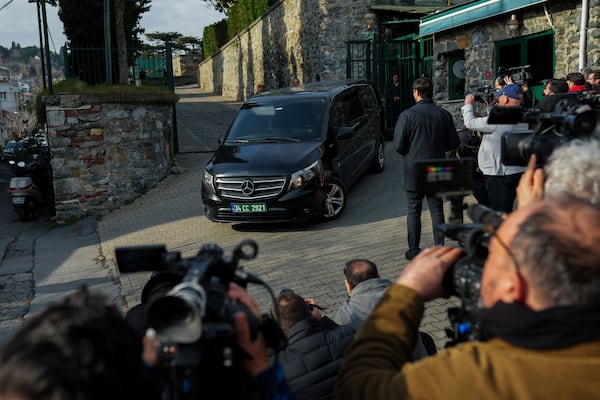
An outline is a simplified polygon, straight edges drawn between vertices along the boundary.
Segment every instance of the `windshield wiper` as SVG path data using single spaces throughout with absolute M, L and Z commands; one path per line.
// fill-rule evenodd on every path
M 225 142 L 244 143 L 279 142 L 299 142 L 300 140 L 296 138 L 268 136 L 269 137 L 249 137 L 245 138 L 229 139 Z
M 299 139 L 295 138 L 285 137 L 260 137 L 256 138 L 247 138 L 248 142 L 279 142 L 283 141 L 294 142 L 299 142 Z
M 237 139 L 229 139 L 225 141 L 227 142 L 244 143 L 249 143 L 249 139 L 244 138 L 241 138 Z

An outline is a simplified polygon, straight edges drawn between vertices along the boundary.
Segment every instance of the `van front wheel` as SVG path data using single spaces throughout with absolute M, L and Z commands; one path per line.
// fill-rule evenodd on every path
M 322 218 L 326 221 L 335 219 L 343 213 L 346 205 L 346 190 L 342 182 L 336 178 L 330 178 L 326 188 L 326 194 L 322 208 Z

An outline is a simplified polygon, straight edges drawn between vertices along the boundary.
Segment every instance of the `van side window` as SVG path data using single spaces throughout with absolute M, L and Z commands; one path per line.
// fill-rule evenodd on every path
M 374 111 L 377 110 L 378 106 L 377 100 L 372 88 L 367 85 L 359 87 L 359 91 L 360 97 L 363 105 L 367 114 L 369 114 Z
M 363 117 L 364 115 L 362 104 L 359 95 L 358 97 L 359 91 L 354 91 L 349 95 L 345 96 L 345 102 L 347 107 L 348 117 L 348 121 L 352 122 Z
M 331 107 L 330 114 L 331 115 L 330 122 L 331 129 L 334 131 L 339 127 L 344 126 L 349 126 L 348 121 L 346 116 L 346 112 L 344 104 L 341 98 L 338 96 L 333 102 Z

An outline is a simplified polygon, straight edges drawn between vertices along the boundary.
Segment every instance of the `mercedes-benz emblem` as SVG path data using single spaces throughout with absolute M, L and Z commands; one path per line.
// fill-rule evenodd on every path
M 253 194 L 255 189 L 254 184 L 252 180 L 246 179 L 241 184 L 241 190 L 244 195 L 249 196 Z

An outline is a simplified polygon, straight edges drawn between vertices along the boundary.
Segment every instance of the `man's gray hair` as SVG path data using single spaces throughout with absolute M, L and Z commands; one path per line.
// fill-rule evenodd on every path
M 577 198 L 588 202 L 596 207 L 600 207 L 600 140 L 591 138 L 592 139 L 574 139 L 554 150 L 545 167 L 545 173 L 546 177 L 544 195 L 545 199 L 560 199 Z
M 521 269 L 528 272 L 530 283 L 534 286 L 539 297 L 552 306 L 571 306 L 589 304 L 600 305 L 600 249 L 598 245 L 600 238 L 600 210 L 582 199 L 547 201 L 547 205 L 535 211 L 521 224 L 517 233 L 512 239 L 510 246 Z

